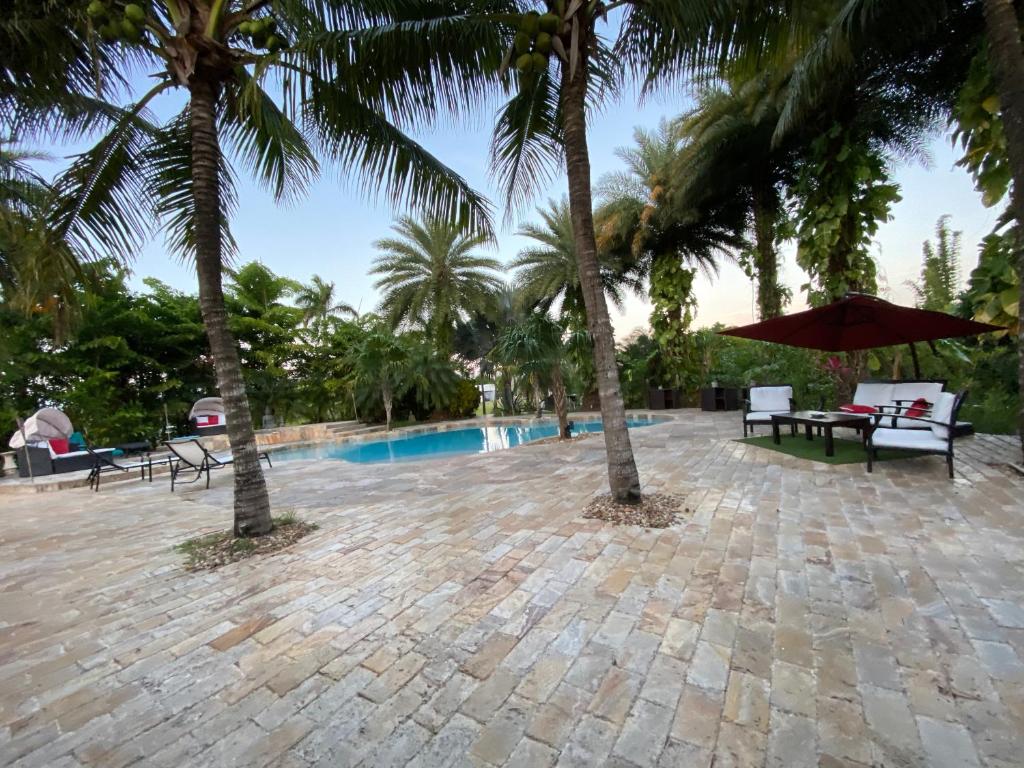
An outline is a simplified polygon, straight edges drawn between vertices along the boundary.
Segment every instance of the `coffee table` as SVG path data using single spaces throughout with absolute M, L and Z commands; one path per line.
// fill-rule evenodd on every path
M 833 428 L 840 427 L 861 428 L 863 440 L 866 436 L 866 432 L 871 423 L 871 416 L 864 414 L 856 414 L 840 412 L 833 412 L 797 411 L 792 413 L 782 414 L 775 414 L 771 415 L 773 443 L 781 444 L 780 426 L 784 424 L 803 425 L 805 429 L 805 436 L 808 441 L 813 440 L 813 428 L 818 427 L 824 431 L 825 443 L 825 456 L 830 457 L 834 456 Z

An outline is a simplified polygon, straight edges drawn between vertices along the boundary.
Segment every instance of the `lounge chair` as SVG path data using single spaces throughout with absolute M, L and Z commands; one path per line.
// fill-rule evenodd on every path
M 156 458 L 149 456 L 145 458 L 130 462 L 117 462 L 111 454 L 112 449 L 102 449 L 98 451 L 87 444 L 85 450 L 92 458 L 93 462 L 88 478 L 90 487 L 98 493 L 100 482 L 101 474 L 117 472 L 125 473 L 136 469 L 140 470 L 140 479 L 144 480 L 148 469 L 150 482 L 152 482 L 152 467 L 171 463 L 171 457 L 160 457 Z
M 748 397 L 744 402 L 743 424 L 744 438 L 748 433 L 748 427 L 752 435 L 754 424 L 771 425 L 771 415 L 776 414 L 792 413 L 795 409 L 792 386 L 786 385 L 775 385 L 771 386 L 754 386 L 749 389 Z M 795 425 L 792 429 L 795 435 Z
M 902 416 L 899 421 L 912 421 L 920 424 L 921 428 L 909 429 L 904 427 L 896 428 L 879 426 L 883 421 L 888 421 L 887 416 L 881 413 L 873 415 L 875 426 L 868 435 L 865 445 L 867 452 L 867 471 L 872 472 L 872 462 L 879 448 L 890 448 L 946 456 L 949 478 L 954 478 L 954 440 L 957 436 L 957 416 L 968 392 L 964 390 L 956 394 L 945 392 L 938 394 L 931 408 L 931 418 Z
M 198 481 L 205 471 L 206 477 L 206 489 L 210 484 L 210 470 L 227 467 L 233 463 L 233 458 L 228 455 L 216 456 L 211 453 L 196 438 L 163 443 L 172 452 L 171 469 L 171 487 L 172 493 L 176 482 L 192 483 Z M 183 481 L 177 481 L 178 475 L 185 470 L 191 470 L 196 473 L 194 479 Z M 259 452 L 256 457 L 267 461 L 268 467 L 272 467 L 268 452 Z

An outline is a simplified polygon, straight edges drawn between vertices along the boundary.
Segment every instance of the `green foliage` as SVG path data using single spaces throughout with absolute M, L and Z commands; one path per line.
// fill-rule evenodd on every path
M 981 194 L 983 204 L 989 207 L 999 204 L 1006 196 L 1012 176 L 1008 158 L 997 87 L 988 62 L 987 46 L 983 48 L 971 61 L 967 75 L 952 110 L 953 142 L 959 142 L 964 154 L 957 164 L 966 169 L 973 178 L 977 189 Z
M 673 255 L 653 260 L 650 277 L 650 296 L 652 307 L 650 318 L 652 334 L 661 351 L 661 380 L 656 382 L 658 386 L 682 388 L 687 391 L 693 391 L 698 384 L 694 375 L 694 350 L 689 330 L 696 308 L 696 299 L 692 290 L 697 271 L 683 266 Z
M 14 415 L 26 416 L 43 405 L 52 404 L 65 410 L 75 425 L 97 444 L 159 438 L 164 424 L 164 404 L 173 425 L 180 433 L 187 429 L 187 413 L 194 401 L 214 391 L 213 374 L 196 298 L 178 293 L 155 280 L 147 280 L 148 293 L 129 292 L 123 272 L 104 263 L 92 269 L 87 286 L 78 285 L 76 300 L 81 309 L 73 338 L 57 346 L 50 339 L 49 317 L 24 318 L 11 312 L 0 312 L 0 338 L 4 338 L 0 380 L 5 424 L 13 424 Z
M 919 283 L 912 285 L 917 295 L 917 306 L 926 309 L 938 311 L 949 311 L 956 297 L 958 291 L 961 232 L 949 230 L 949 215 L 940 217 L 936 226 L 936 241 L 934 245 L 927 240 L 923 246 L 923 262 Z
M 1016 235 L 1014 229 L 1001 233 L 992 233 L 984 238 L 981 245 L 978 264 L 971 273 L 965 299 L 969 310 L 976 320 L 1002 326 L 1009 330 L 998 335 L 1016 336 L 1020 317 L 1020 278 L 1016 269 Z
M 453 418 L 466 418 L 474 415 L 480 403 L 480 389 L 475 383 L 467 379 L 460 378 L 453 395 L 448 401 L 446 405 L 447 414 Z
M 393 227 L 396 237 L 380 239 L 374 244 L 379 253 L 369 273 L 380 276 L 374 286 L 382 290 L 381 311 L 393 328 L 403 326 L 425 330 L 434 340 L 436 348 L 442 354 L 451 354 L 455 324 L 470 313 L 485 311 L 501 284 L 495 273 L 502 267 L 495 259 L 478 255 L 475 251 L 488 242 L 486 235 L 472 232 L 457 222 L 434 218 L 418 221 L 410 217 L 402 217 Z
M 841 297 L 848 291 L 876 292 L 875 266 L 868 249 L 880 223 L 889 219 L 891 206 L 900 199 L 897 185 L 889 183 L 884 158 L 866 143 L 837 122 L 811 143 L 808 159 L 801 171 L 794 192 L 798 201 L 797 262 L 810 276 L 810 282 L 804 286 L 812 305 L 822 305 Z

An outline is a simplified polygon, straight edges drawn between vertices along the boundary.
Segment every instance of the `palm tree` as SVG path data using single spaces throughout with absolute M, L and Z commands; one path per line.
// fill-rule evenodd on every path
M 695 307 L 694 285 L 697 269 L 709 274 L 716 272 L 719 259 L 743 247 L 744 210 L 735 197 L 716 200 L 691 198 L 678 192 L 688 182 L 679 176 L 685 173 L 679 160 L 681 153 L 680 142 L 672 125 L 663 120 L 656 131 L 635 130 L 633 147 L 619 149 L 616 154 L 626 163 L 627 169 L 604 176 L 597 187 L 602 201 L 595 215 L 600 250 L 629 265 L 637 280 L 648 279 L 652 308 L 650 325 L 662 355 L 660 370 L 665 376 L 662 386 L 692 386 L 692 351 L 688 333 Z
M 302 286 L 295 292 L 295 303 L 303 312 L 302 320 L 304 325 L 323 326 L 331 317 L 346 314 L 354 318 L 358 317 L 358 311 L 350 305 L 341 301 L 336 301 L 335 294 L 336 288 L 334 282 L 326 281 L 318 275 L 314 274 L 310 283 Z
M 515 366 L 531 383 L 539 417 L 542 409 L 544 383 L 550 384 L 559 425 L 559 439 L 564 439 L 568 434 L 568 418 L 567 397 L 563 369 L 566 353 L 564 339 L 564 328 L 548 316 L 545 311 L 535 310 L 522 322 L 507 326 L 499 336 L 491 354 L 502 364 Z
M 757 281 L 757 301 L 760 318 L 767 319 L 781 315 L 784 293 L 778 279 L 779 256 L 776 245 L 785 216 L 782 193 L 795 181 L 794 154 L 773 141 L 779 114 L 778 96 L 782 79 L 768 71 L 746 81 L 708 89 L 701 94 L 698 107 L 680 119 L 677 130 L 684 141 L 672 176 L 679 181 L 675 193 L 692 206 L 710 200 L 722 200 L 741 196 L 748 206 L 753 246 L 752 269 Z
M 427 5 L 356 2 L 342 7 L 312 2 L 275 3 L 234 0 L 167 0 L 147 5 L 97 2 L 88 20 L 80 9 L 65 18 L 76 31 L 42 50 L 48 76 L 32 91 L 39 55 L 23 74 L 28 96 L 1 99 L 0 106 L 17 114 L 17 131 L 61 128 L 72 134 L 87 129 L 107 131 L 94 148 L 78 156 L 57 185 L 67 203 L 62 219 L 85 218 L 96 226 L 99 245 L 131 253 L 156 219 L 165 228 L 172 249 L 193 259 L 198 273 L 200 303 L 227 417 L 234 467 L 236 535 L 261 535 L 272 528 L 268 495 L 256 455 L 255 440 L 237 348 L 228 326 L 222 284 L 224 253 L 235 249 L 228 227 L 234 200 L 230 157 L 255 176 L 279 199 L 301 194 L 319 172 L 318 153 L 394 200 L 424 206 L 431 215 L 466 220 L 478 230 L 489 231 L 487 204 L 460 179 L 410 138 L 403 129 L 481 91 L 470 78 L 458 77 L 464 68 L 478 66 L 477 52 L 463 54 L 444 25 L 430 21 L 438 12 Z M 184 108 L 166 124 L 154 123 L 148 109 L 159 96 L 179 89 L 186 94 Z M 126 107 L 111 101 L 140 69 L 149 69 L 156 83 Z M 79 66 L 91 56 L 105 89 L 87 100 Z M 484 50 L 497 46 L 498 33 L 481 22 L 474 36 Z M 432 27 L 427 36 L 402 25 L 419 22 Z M 4 32 L 16 36 L 19 20 L 4 19 Z M 53 96 L 70 76 L 74 86 L 66 96 Z
M 377 392 L 385 411 L 386 431 L 390 431 L 394 399 L 401 396 L 406 389 L 410 365 L 410 357 L 409 350 L 400 337 L 384 326 L 377 324 L 369 329 L 354 351 L 353 366 L 356 383 Z
M 419 221 L 404 215 L 392 228 L 396 236 L 379 240 L 374 244 L 379 253 L 369 273 L 381 276 L 374 286 L 383 291 L 380 309 L 394 329 L 403 324 L 422 328 L 432 337 L 439 353 L 451 354 L 456 323 L 475 311 L 485 311 L 502 282 L 495 273 L 502 267 L 496 259 L 476 255 L 475 250 L 490 241 L 486 234 L 471 231 L 455 220 L 429 217 Z
M 549 311 L 555 303 L 560 303 L 559 315 L 572 327 L 583 328 L 586 324 L 586 315 L 568 200 L 564 198 L 559 201 L 549 200 L 547 208 L 537 208 L 542 223 L 527 223 L 520 226 L 517 235 L 531 239 L 539 245 L 522 249 L 509 265 L 516 273 L 516 287 L 529 301 L 545 311 Z M 639 282 L 631 277 L 613 258 L 601 252 L 601 278 L 605 296 L 621 311 L 623 305 L 625 288 L 639 290 Z

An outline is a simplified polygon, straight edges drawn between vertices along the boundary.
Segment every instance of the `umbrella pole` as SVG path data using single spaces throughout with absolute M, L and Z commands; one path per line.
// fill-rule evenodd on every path
M 915 344 L 911 341 L 909 344 L 913 365 L 915 379 L 920 380 L 921 377 L 919 359 Z
M 24 443 L 25 456 L 30 479 L 30 483 L 34 485 L 34 475 L 29 447 L 26 438 L 24 427 L 24 422 L 19 416 L 16 421 Z

